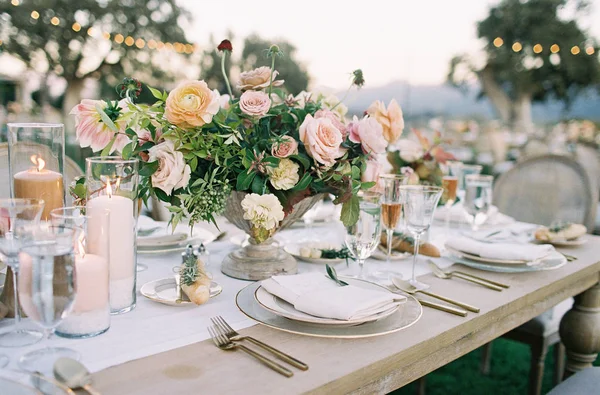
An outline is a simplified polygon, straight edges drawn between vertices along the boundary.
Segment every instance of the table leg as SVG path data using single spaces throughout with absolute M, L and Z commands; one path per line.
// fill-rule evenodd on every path
M 600 350 L 600 283 L 597 284 L 575 297 L 573 306 L 562 318 L 559 331 L 561 340 L 566 349 L 567 359 L 565 373 L 565 378 L 579 371 L 592 366 Z

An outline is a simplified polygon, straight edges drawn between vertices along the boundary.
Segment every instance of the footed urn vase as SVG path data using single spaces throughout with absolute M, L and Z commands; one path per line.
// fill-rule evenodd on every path
M 297 263 L 294 258 L 275 243 L 272 237 L 261 243 L 250 237 L 248 245 L 228 254 L 222 262 L 221 271 L 225 274 L 234 278 L 253 281 L 266 279 L 274 275 L 297 274 Z M 234 225 L 251 236 L 251 223 L 243 218 L 243 211 L 241 203 L 245 196 L 246 192 L 233 191 L 227 201 L 224 216 Z M 292 211 L 283 219 L 276 231 L 284 229 L 298 220 L 319 200 L 323 198 L 323 194 L 308 197 L 295 204 Z

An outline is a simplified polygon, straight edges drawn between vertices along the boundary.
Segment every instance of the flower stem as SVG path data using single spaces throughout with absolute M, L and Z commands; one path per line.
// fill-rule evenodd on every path
M 273 81 L 273 75 L 275 63 L 275 55 L 272 56 L 272 61 L 270 75 L 269 94 L 269 98 L 271 98 L 272 89 Z
M 228 92 L 232 101 L 233 97 L 233 96 L 230 84 L 225 68 L 225 64 L 227 51 L 223 51 L 223 53 L 221 61 L 221 69 L 226 85 Z
M 332 111 L 345 100 L 353 85 L 354 84 L 351 84 L 345 93 L 342 99 L 329 110 Z

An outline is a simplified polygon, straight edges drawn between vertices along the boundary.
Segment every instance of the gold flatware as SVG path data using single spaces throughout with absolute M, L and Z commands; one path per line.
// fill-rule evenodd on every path
M 259 353 L 241 344 L 235 343 L 231 341 L 224 335 L 217 333 L 215 328 L 207 327 L 212 340 L 217 347 L 223 350 L 230 351 L 240 349 L 258 360 L 273 370 L 287 377 L 293 377 L 293 372 L 281 365 L 273 361 Z
M 226 337 L 231 341 L 241 341 L 246 340 L 256 345 L 269 352 L 281 360 L 301 370 L 308 370 L 308 365 L 289 355 L 252 337 L 239 335 L 221 316 L 210 318 L 218 332 Z
M 493 284 L 489 281 L 478 278 L 471 277 L 460 272 L 451 271 L 447 271 L 437 266 L 432 260 L 428 260 L 428 264 L 432 271 L 432 272 L 436 277 L 444 279 L 450 279 L 454 277 L 460 278 L 486 287 L 490 289 L 498 291 L 502 291 L 504 288 L 500 286 Z
M 92 376 L 85 366 L 75 359 L 64 357 L 57 359 L 53 366 L 53 373 L 56 379 L 68 387 L 73 389 L 82 388 L 90 394 L 93 395 L 100 395 L 100 393 L 91 386 L 92 380 Z
M 435 309 L 453 314 L 464 317 L 469 313 L 465 310 L 447 305 L 430 301 L 424 299 L 418 298 L 416 298 L 423 306 L 430 307 Z
M 453 274 L 457 273 L 474 279 L 481 280 L 485 281 L 489 283 L 506 289 L 510 288 L 511 287 L 507 284 L 502 283 L 484 278 L 468 273 L 460 271 L 452 271 Z M 457 264 L 461 264 L 463 263 L 457 262 L 455 263 Z
M 399 289 L 410 294 L 414 294 L 418 292 L 423 294 L 446 302 L 457 306 L 467 310 L 475 313 L 479 313 L 480 309 L 471 305 L 464 303 L 436 294 L 429 292 L 424 289 L 420 289 L 411 284 L 407 281 L 402 280 L 397 277 L 392 277 L 392 283 Z

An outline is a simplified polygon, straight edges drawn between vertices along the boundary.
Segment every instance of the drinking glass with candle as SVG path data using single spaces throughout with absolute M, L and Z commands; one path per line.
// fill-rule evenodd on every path
M 109 240 L 110 214 L 108 210 L 98 210 L 92 214 L 84 215 L 80 207 L 67 207 L 51 210 L 52 225 L 68 226 L 74 229 L 75 268 L 77 275 L 75 283 L 76 298 L 71 314 L 63 320 L 56 330 L 58 336 L 70 338 L 86 338 L 96 336 L 107 331 L 110 325 L 109 283 L 109 268 L 108 263 L 110 247 Z M 93 223 L 100 224 L 98 232 L 91 232 L 97 239 L 89 239 L 88 224 L 89 220 Z
M 27 198 L 45 200 L 45 205 L 41 218 L 49 221 L 49 214 L 52 209 L 64 206 L 65 199 L 64 170 L 65 144 L 63 124 L 38 123 L 8 123 L 8 140 L 9 168 L 11 197 L 18 198 Z
M 38 228 L 44 205 L 43 200 L 33 199 L 0 199 L 0 256 L 3 262 L 8 266 L 7 277 L 11 275 L 8 272 L 12 272 L 12 287 L 14 302 L 14 310 L 15 324 L 12 330 L 0 334 L 0 347 L 19 347 L 34 344 L 43 337 L 40 331 L 25 329 L 21 327 L 21 316 L 18 291 L 18 276 L 20 267 L 18 257 L 19 249 L 25 244 L 31 241 L 33 237 L 33 232 Z M 8 284 L 4 291 L 9 291 Z
M 60 226 L 49 226 L 38 229 L 34 234 L 34 240 L 20 249 L 19 256 L 20 269 L 18 291 L 22 308 L 29 318 L 44 330 L 47 340 L 51 337 L 55 329 L 70 312 L 75 298 L 74 277 L 76 276 L 73 249 L 73 229 Z M 48 347 L 25 353 L 19 360 L 19 364 L 22 369 L 33 372 L 51 373 L 55 360 L 61 357 L 79 359 L 79 354 L 73 350 L 61 347 Z
M 119 157 L 93 157 L 86 159 L 86 175 L 87 197 L 86 215 L 88 215 L 88 248 L 92 251 L 99 251 L 95 241 L 101 239 L 99 233 L 105 233 L 106 229 L 99 219 L 99 214 L 108 210 L 110 214 L 110 223 L 108 228 L 109 242 L 110 247 L 108 256 L 110 284 L 110 300 L 111 314 L 120 314 L 130 311 L 135 307 L 136 299 L 136 234 L 138 206 L 137 202 L 138 184 L 138 159 L 125 160 Z

